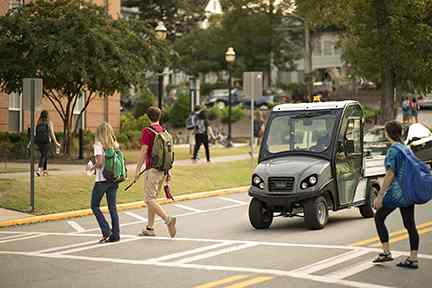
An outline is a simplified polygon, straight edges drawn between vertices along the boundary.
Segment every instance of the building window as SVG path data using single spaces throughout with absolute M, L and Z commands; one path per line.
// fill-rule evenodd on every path
M 79 116 L 81 111 L 84 107 L 85 103 L 85 93 L 83 92 L 81 92 L 81 94 L 78 98 L 76 104 L 74 108 L 73 115 L 73 124 L 75 124 L 78 119 Z M 81 118 L 79 124 L 78 122 L 79 129 L 85 129 L 85 112 L 83 112 L 83 114 Z
M 313 56 L 322 56 L 322 54 L 321 39 L 319 38 L 315 39 L 314 39 L 312 43 L 313 47 L 312 54 L 313 52 Z
M 17 93 L 12 93 L 10 94 L 9 95 L 9 108 L 8 127 L 9 132 L 22 132 L 22 108 L 21 110 L 22 104 L 22 95 Z
M 9 0 L 9 9 L 13 9 L 24 5 L 24 0 Z

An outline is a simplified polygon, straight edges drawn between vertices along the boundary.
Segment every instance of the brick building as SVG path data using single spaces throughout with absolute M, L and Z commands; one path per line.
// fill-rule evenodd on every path
M 82 128 L 94 131 L 101 121 L 107 121 L 117 130 L 120 126 L 120 95 L 117 93 L 109 97 L 102 98 L 98 98 L 89 104 L 84 115 L 83 120 L 81 124 Z M 22 96 L 15 93 L 9 94 L 0 91 L 0 131 L 19 132 L 26 131 L 30 124 L 30 115 L 28 111 L 23 111 L 22 106 Z M 55 109 L 47 99 L 43 99 L 42 106 L 42 110 L 48 110 L 50 117 L 53 122 L 56 131 L 63 131 L 63 122 Z M 119 17 L 120 13 L 120 0 L 88 0 L 94 3 L 106 7 L 110 15 L 115 19 Z M 9 9 L 22 5 L 32 0 L 0 0 L 0 17 L 6 14 Z M 75 112 L 78 115 L 80 107 L 85 103 L 78 103 Z M 39 116 L 39 111 L 36 114 L 36 121 Z

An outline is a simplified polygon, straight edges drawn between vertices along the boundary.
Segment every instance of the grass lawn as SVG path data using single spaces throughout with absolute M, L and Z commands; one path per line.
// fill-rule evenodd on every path
M 241 147 L 236 147 L 230 148 L 218 147 L 210 148 L 210 157 L 227 156 L 235 155 L 246 154 L 250 152 L 250 146 L 243 146 Z M 175 147 L 175 160 L 184 160 L 189 159 L 193 156 L 189 152 L 189 147 Z M 128 163 L 136 163 L 138 158 L 139 150 L 130 150 L 128 151 L 124 151 L 125 158 Z M 205 158 L 204 146 L 201 146 L 199 153 L 201 159 Z
M 188 193 L 217 190 L 218 189 L 245 186 L 250 182 L 251 172 L 253 168 L 251 160 L 186 166 L 173 169 L 172 191 L 174 196 Z M 50 176 L 44 177 L 36 178 L 36 210 L 35 214 L 47 214 L 89 208 L 91 192 L 94 182 L 94 177 L 86 176 Z M 0 179 L 0 207 L 17 209 L 24 212 L 29 206 L 29 181 L 28 177 L 18 177 L 13 179 Z M 124 188 L 129 182 L 125 182 L 120 185 L 118 192 L 118 203 L 124 203 L 143 200 L 143 182 L 142 178 L 129 190 L 125 193 Z M 101 205 L 106 205 L 105 199 Z M 129 175 L 132 177 L 132 170 Z

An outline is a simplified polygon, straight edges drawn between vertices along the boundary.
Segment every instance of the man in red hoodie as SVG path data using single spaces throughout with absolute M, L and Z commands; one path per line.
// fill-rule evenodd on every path
M 176 218 L 168 216 L 162 207 L 156 201 L 158 192 L 161 190 L 165 177 L 164 172 L 156 169 L 152 167 L 151 157 L 154 140 L 157 134 L 164 131 L 164 129 L 160 124 L 161 110 L 158 108 L 153 106 L 148 108 L 147 114 L 151 122 L 150 127 L 144 128 L 142 131 L 140 143 L 141 145 L 141 149 L 135 173 L 135 181 L 137 181 L 144 162 L 145 164 L 145 170 L 143 174 L 144 178 L 144 185 L 145 203 L 147 204 L 148 216 L 148 223 L 146 227 L 139 235 L 142 236 L 156 236 L 154 229 L 155 216 L 157 215 L 161 217 L 167 226 L 170 237 L 175 237 L 176 231 Z

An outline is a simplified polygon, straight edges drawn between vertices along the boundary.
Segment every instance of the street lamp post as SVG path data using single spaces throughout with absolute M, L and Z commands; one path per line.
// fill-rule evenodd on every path
M 236 54 L 233 48 L 229 47 L 226 52 L 225 55 L 225 61 L 226 59 L 229 74 L 228 87 L 229 91 L 228 108 L 228 144 L 230 148 L 232 145 L 232 126 L 231 122 L 232 118 L 232 75 L 231 66 L 234 62 L 235 60 Z
M 162 67 L 158 74 L 158 106 L 161 110 L 162 108 L 162 103 L 163 85 L 163 79 L 164 81 L 163 74 L 163 69 Z M 166 39 L 167 33 L 167 29 L 162 21 L 161 22 L 160 21 L 155 29 L 157 39 L 163 41 Z

